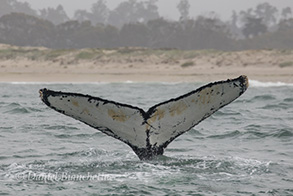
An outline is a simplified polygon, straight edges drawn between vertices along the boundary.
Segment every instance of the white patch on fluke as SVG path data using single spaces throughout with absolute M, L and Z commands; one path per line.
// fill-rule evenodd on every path
M 146 112 L 140 108 L 129 105 L 81 94 L 73 93 L 58 92 L 45 89 L 40 90 L 40 94 L 41 98 L 45 104 L 59 112 L 83 122 L 101 131 L 106 134 L 122 141 L 129 145 L 141 159 L 150 159 L 157 155 L 163 154 L 164 150 L 170 142 L 180 135 L 186 132 L 222 107 L 230 103 L 244 93 L 248 86 L 248 80 L 246 76 L 241 76 L 236 79 L 211 83 L 196 90 L 176 98 L 158 104 L 152 107 Z

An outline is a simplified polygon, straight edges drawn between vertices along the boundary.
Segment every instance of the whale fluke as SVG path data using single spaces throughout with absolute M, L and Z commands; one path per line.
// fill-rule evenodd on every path
M 230 103 L 244 93 L 248 87 L 248 79 L 245 75 L 237 78 L 208 84 L 186 94 L 155 105 L 145 111 L 141 108 L 96 97 L 75 93 L 61 92 L 49 90 L 45 88 L 40 90 L 40 97 L 45 104 L 54 110 L 78 120 L 92 127 L 129 145 L 141 160 L 151 159 L 156 156 L 164 154 L 164 150 L 175 138 L 188 131 L 205 119 L 221 108 Z

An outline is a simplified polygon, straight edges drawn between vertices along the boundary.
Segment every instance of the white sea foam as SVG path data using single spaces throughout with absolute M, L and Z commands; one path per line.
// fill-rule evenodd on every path
M 249 85 L 252 87 L 274 87 L 289 86 L 293 86 L 293 83 L 276 82 L 262 82 L 255 80 L 249 80 Z

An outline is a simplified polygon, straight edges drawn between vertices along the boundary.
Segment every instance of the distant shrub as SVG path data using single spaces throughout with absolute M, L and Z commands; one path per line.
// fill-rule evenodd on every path
M 293 66 L 293 62 L 291 61 L 289 62 L 284 62 L 279 64 L 279 68 L 280 66 L 281 68 Z
M 186 62 L 182 64 L 181 63 L 181 67 L 185 68 L 188 67 L 195 65 L 194 64 L 194 62 L 193 61 L 189 61 L 187 62 Z
M 96 55 L 94 53 L 85 51 L 80 52 L 79 54 L 77 54 L 76 58 L 79 59 L 91 59 Z

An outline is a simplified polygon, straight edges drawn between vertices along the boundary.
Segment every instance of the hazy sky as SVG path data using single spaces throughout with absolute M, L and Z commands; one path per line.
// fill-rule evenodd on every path
M 219 14 L 220 18 L 225 20 L 229 19 L 232 13 L 232 9 L 238 11 L 247 9 L 255 6 L 260 3 L 267 2 L 274 6 L 278 7 L 280 9 L 286 7 L 291 7 L 293 10 L 293 0 L 189 0 L 191 5 L 190 12 L 190 16 L 195 17 L 198 15 L 204 15 L 208 13 L 213 11 Z M 72 17 L 75 10 L 80 9 L 85 9 L 89 10 L 92 4 L 98 0 L 84 0 L 80 1 L 68 0 L 20 0 L 18 1 L 26 2 L 30 3 L 33 9 L 39 9 L 47 7 L 55 7 L 61 4 L 64 8 L 69 16 Z M 178 11 L 176 7 L 180 0 L 158 0 L 159 11 L 161 16 L 171 19 L 178 19 L 179 15 Z M 108 8 L 113 9 L 121 2 L 127 0 L 107 0 Z

